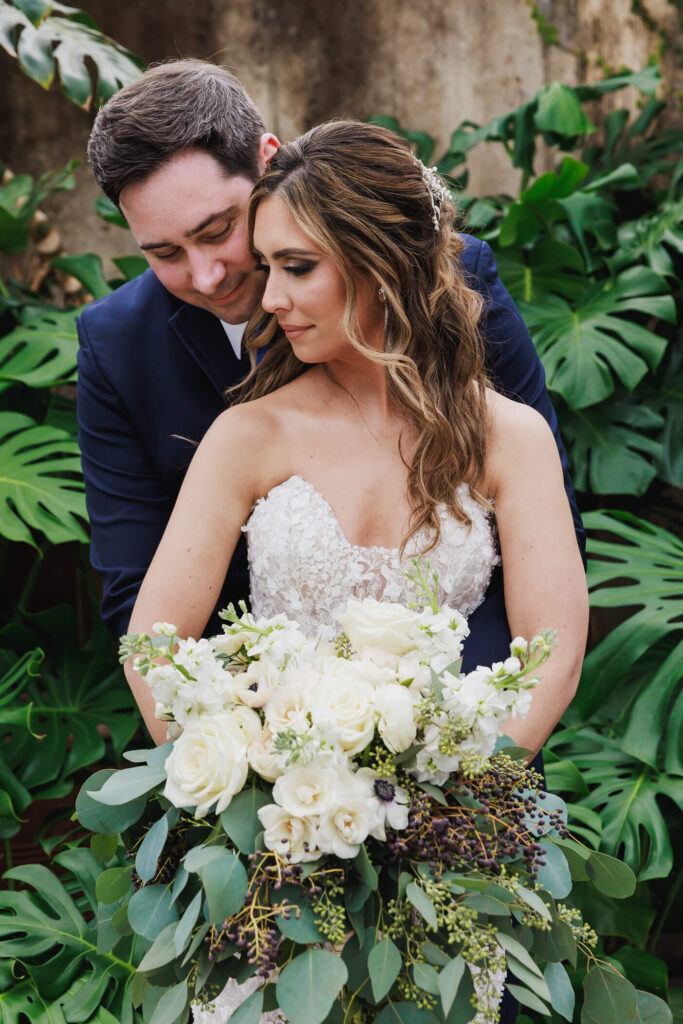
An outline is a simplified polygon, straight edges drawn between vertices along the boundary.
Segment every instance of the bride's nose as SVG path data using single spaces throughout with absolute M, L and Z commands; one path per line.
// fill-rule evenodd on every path
M 291 302 L 288 296 L 288 291 L 286 287 L 286 280 L 283 281 L 283 275 L 278 273 L 271 268 L 267 278 L 264 293 L 262 299 L 262 306 L 267 312 L 274 313 L 280 310 L 291 308 Z

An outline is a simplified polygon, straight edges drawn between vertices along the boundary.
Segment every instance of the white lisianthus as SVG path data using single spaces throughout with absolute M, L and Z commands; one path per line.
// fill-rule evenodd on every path
M 379 716 L 377 726 L 380 735 L 388 750 L 394 753 L 399 753 L 407 749 L 414 743 L 417 731 L 413 696 L 409 690 L 399 685 L 377 687 L 374 693 L 374 706 Z
M 291 728 L 298 732 L 304 732 L 310 728 L 310 693 L 315 692 L 306 686 L 296 683 L 286 683 L 275 690 L 264 709 L 266 720 L 273 732 L 284 731 Z M 311 674 L 313 678 L 317 680 L 317 674 Z
M 517 636 L 511 640 L 510 647 L 511 654 L 519 658 L 527 657 L 529 647 L 528 643 L 522 636 Z
M 339 616 L 339 620 L 354 649 L 361 652 L 369 648 L 377 648 L 390 654 L 401 656 L 422 645 L 423 635 L 420 629 L 421 613 L 392 602 L 380 602 L 368 597 L 361 601 L 351 601 L 343 614 Z
M 259 809 L 257 814 L 264 827 L 264 843 L 266 848 L 288 857 L 294 863 L 316 860 L 322 852 L 318 844 L 318 829 L 312 818 L 295 816 L 275 804 L 271 804 Z
M 334 769 L 322 766 L 316 760 L 304 765 L 295 764 L 287 769 L 275 782 L 273 788 L 273 799 L 290 814 L 301 817 L 324 814 L 334 805 L 339 796 L 340 780 L 338 773 Z
M 220 714 L 190 721 L 178 739 L 165 763 L 167 778 L 164 795 L 175 807 L 196 808 L 195 815 L 202 818 L 215 803 L 215 814 L 221 813 L 229 804 L 233 796 L 242 789 L 247 777 L 248 767 L 244 734 L 236 724 L 231 714 Z
M 373 738 L 375 726 L 374 688 L 360 679 L 343 678 L 325 686 L 317 696 L 316 707 L 312 713 L 313 721 L 325 732 L 331 721 L 336 739 L 336 744 L 347 756 L 352 756 L 364 749 Z

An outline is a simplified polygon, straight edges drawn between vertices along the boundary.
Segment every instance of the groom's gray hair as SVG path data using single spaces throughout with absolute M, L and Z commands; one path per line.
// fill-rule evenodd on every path
M 138 79 L 114 95 L 100 110 L 94 123 L 88 145 L 88 158 L 97 182 L 108 197 L 118 206 L 121 191 L 130 183 L 143 180 L 170 161 L 177 154 L 188 149 L 202 149 L 214 157 L 229 174 L 244 175 L 254 182 L 259 175 L 258 152 L 260 136 L 266 131 L 263 119 L 241 83 L 225 68 L 200 60 L 187 59 L 161 64 L 150 68 Z

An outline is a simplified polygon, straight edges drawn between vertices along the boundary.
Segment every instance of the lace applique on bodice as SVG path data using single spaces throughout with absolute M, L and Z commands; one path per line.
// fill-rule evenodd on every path
M 335 615 L 350 598 L 372 598 L 405 603 L 416 599 L 415 587 L 403 574 L 411 559 L 427 545 L 427 533 L 422 531 L 410 540 L 401 560 L 397 549 L 353 545 L 347 540 L 329 503 L 311 484 L 299 476 L 293 476 L 273 488 L 257 502 L 244 529 L 248 539 L 252 612 L 259 618 L 284 613 L 298 621 L 307 635 L 333 639 Z M 487 511 L 472 498 L 466 485 L 461 485 L 459 496 L 472 522 L 470 529 L 461 524 L 441 508 L 441 541 L 427 556 L 439 579 L 439 602 L 469 615 L 483 600 L 493 566 L 500 561 Z

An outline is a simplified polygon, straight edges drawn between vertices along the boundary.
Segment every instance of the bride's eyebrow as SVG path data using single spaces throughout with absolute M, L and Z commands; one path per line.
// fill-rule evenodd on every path
M 318 256 L 321 254 L 317 252 L 293 248 L 287 248 L 285 249 L 279 250 L 273 254 L 273 258 L 278 259 L 282 259 L 294 256 Z

